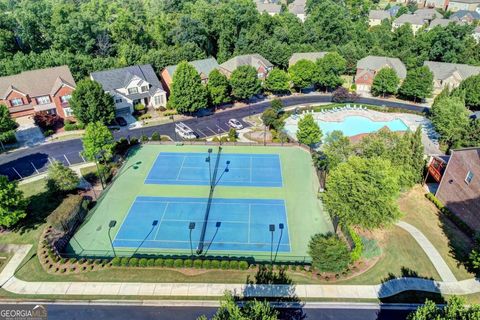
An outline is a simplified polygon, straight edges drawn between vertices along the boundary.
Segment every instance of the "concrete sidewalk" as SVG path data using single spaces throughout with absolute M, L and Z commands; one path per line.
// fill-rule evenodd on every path
M 280 297 L 295 296 L 299 298 L 329 298 L 352 299 L 375 299 L 388 297 L 407 290 L 414 290 L 445 294 L 451 294 L 462 295 L 480 292 L 480 282 L 475 279 L 451 282 L 444 282 L 415 278 L 401 278 L 392 280 L 376 285 L 256 285 L 234 284 L 184 283 L 157 283 L 103 282 L 29 282 L 17 279 L 13 273 L 31 249 L 31 245 L 20 245 L 16 246 L 10 245 L 8 250 L 14 253 L 13 256 L 0 274 L 0 287 L 15 294 L 36 295 L 72 295 L 79 296 L 84 295 L 93 296 L 146 296 L 169 297 L 196 297 L 200 296 L 217 297 L 223 296 L 224 292 L 228 290 L 240 295 L 251 297 Z

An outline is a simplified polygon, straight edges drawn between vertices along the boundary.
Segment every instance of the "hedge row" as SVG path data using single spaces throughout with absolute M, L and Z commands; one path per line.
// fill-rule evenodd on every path
M 113 266 L 120 267 L 156 267 L 179 268 L 186 268 L 209 269 L 224 269 L 246 270 L 250 267 L 247 261 L 227 260 L 211 260 L 189 259 L 177 259 L 169 258 L 165 259 L 161 258 L 140 258 L 116 257 L 111 260 Z
M 350 253 L 352 262 L 354 262 L 360 259 L 362 255 L 363 251 L 363 243 L 361 238 L 351 227 L 347 227 L 348 232 L 350 236 L 353 241 L 354 245 L 351 252 Z
M 428 199 L 446 216 L 460 229 L 465 233 L 473 237 L 475 236 L 475 230 L 473 229 L 456 215 L 441 203 L 439 199 L 435 197 L 432 193 L 428 193 L 424 196 Z

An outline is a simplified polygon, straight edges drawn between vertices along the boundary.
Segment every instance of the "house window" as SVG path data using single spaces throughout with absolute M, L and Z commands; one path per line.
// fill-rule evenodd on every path
M 163 96 L 161 95 L 156 95 L 158 96 L 154 96 L 154 105 L 159 105 L 163 104 Z
M 138 88 L 136 87 L 131 87 L 133 88 L 128 88 L 128 93 L 130 94 L 134 94 L 138 93 Z
M 15 98 L 17 99 L 13 99 L 9 102 L 11 102 L 12 106 L 18 106 L 23 105 L 23 100 L 20 98 Z
M 51 101 L 49 96 L 41 96 L 36 98 L 37 104 L 41 105 L 50 103 Z
M 257 76 L 259 78 L 263 78 L 264 76 L 264 74 L 262 73 L 258 73 Z
M 67 102 L 71 99 L 71 95 L 64 95 L 66 96 L 61 96 L 60 98 L 62 103 L 69 103 Z
M 74 116 L 73 112 L 71 108 L 65 108 L 63 109 L 66 117 L 72 117 Z
M 115 101 L 116 104 L 121 103 L 122 103 L 123 99 L 122 101 L 122 98 L 116 98 Z
M 149 86 L 147 85 L 141 87 L 141 92 L 147 92 L 149 90 Z
M 470 171 L 469 170 L 466 176 L 465 181 L 468 184 L 470 184 L 474 177 L 474 174 Z

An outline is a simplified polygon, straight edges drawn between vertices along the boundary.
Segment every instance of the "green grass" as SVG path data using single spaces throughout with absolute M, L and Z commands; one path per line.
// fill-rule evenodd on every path
M 32 182 L 25 183 L 21 183 L 19 184 L 19 188 L 24 194 L 24 198 L 28 198 L 32 196 L 46 191 L 47 190 L 46 185 L 46 181 L 45 177 L 40 179 Z
M 465 268 L 463 262 L 468 259 L 468 255 L 473 245 L 471 239 L 453 224 L 449 219 L 442 215 L 436 207 L 424 196 L 426 192 L 421 186 L 416 186 L 407 193 L 403 195 L 399 202 L 401 210 L 405 215 L 402 220 L 413 225 L 420 230 L 432 243 L 446 262 L 458 280 L 473 278 L 474 274 L 468 272 Z
M 10 254 L 2 252 L 0 252 L 0 272 L 2 271 L 5 266 L 8 262 L 10 258 Z
M 309 152 L 297 147 L 239 147 L 227 146 L 223 148 L 223 153 L 273 153 L 280 154 L 284 186 L 281 188 L 243 187 L 228 187 L 218 186 L 215 191 L 215 197 L 222 198 L 251 198 L 286 199 L 286 204 L 291 250 L 288 254 L 278 253 L 278 259 L 295 256 L 294 260 L 303 260 L 307 255 L 307 246 L 310 238 L 314 233 L 332 231 L 332 226 L 330 220 L 324 212 L 321 202 L 317 197 L 318 183 Z M 105 193 L 97 205 L 88 221 L 81 226 L 70 243 L 73 251 L 79 254 L 91 253 L 102 255 L 112 255 L 110 242 L 107 233 L 109 221 L 113 219 L 119 222 L 111 231 L 112 237 L 118 232 L 127 213 L 136 196 L 204 197 L 208 196 L 209 186 L 156 185 L 143 183 L 157 156 L 160 151 L 171 152 L 206 152 L 207 146 L 167 146 L 147 145 L 142 147 L 131 156 L 116 180 Z M 147 251 L 140 248 L 139 252 L 148 253 L 190 253 L 185 251 L 171 251 L 156 249 Z M 245 255 L 252 256 L 251 252 L 236 252 L 210 251 L 212 255 L 220 254 Z M 254 253 L 257 257 L 262 256 L 269 259 L 271 255 Z M 125 254 L 130 254 L 136 249 L 125 250 Z M 141 165 L 134 165 L 141 160 Z

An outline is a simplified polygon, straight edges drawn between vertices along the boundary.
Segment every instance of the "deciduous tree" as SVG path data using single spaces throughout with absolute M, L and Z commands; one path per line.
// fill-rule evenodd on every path
M 115 147 L 115 141 L 112 134 L 108 128 L 104 124 L 100 122 L 93 122 L 88 124 L 85 131 L 85 134 L 82 140 L 84 149 L 83 154 L 87 159 L 92 161 L 96 159 L 96 157 L 100 157 L 101 160 L 108 159 L 113 155 L 114 145 Z
M 407 75 L 399 90 L 400 95 L 408 99 L 416 101 L 425 99 L 431 95 L 433 90 L 433 74 L 428 67 L 424 66 L 418 68 L 412 69 L 407 72 Z
M 59 161 L 55 161 L 49 166 L 48 171 L 47 177 L 51 182 L 56 189 L 63 192 L 68 192 L 76 189 L 80 181 L 78 175 L 71 169 L 65 166 Z
M 317 61 L 317 68 L 318 72 L 315 77 L 317 85 L 324 88 L 328 90 L 333 89 L 343 84 L 343 80 L 340 76 L 346 71 L 346 61 L 341 55 L 335 52 L 328 53 L 322 58 Z
M 230 85 L 228 80 L 226 76 L 216 69 L 210 73 L 208 81 L 207 88 L 209 95 L 210 100 L 213 105 L 217 106 L 231 101 L 230 94 Z
M 469 124 L 469 116 L 468 111 L 465 107 L 464 101 L 458 97 L 444 97 L 434 103 L 431 109 L 431 119 L 436 130 L 441 136 L 441 140 L 449 146 L 449 147 L 461 145 L 464 134 Z
M 241 66 L 234 70 L 230 78 L 230 82 L 232 89 L 232 93 L 235 98 L 242 100 L 248 99 L 261 92 L 261 85 L 260 81 L 257 76 L 257 72 L 254 67 L 248 66 Z
M 398 87 L 399 83 L 399 79 L 395 71 L 392 68 L 387 67 L 383 68 L 376 74 L 372 84 L 371 91 L 374 96 L 382 95 L 383 96 L 387 95 L 396 94 Z
M 106 93 L 102 87 L 98 82 L 89 79 L 85 79 L 78 82 L 75 91 L 73 92 L 72 97 L 69 102 L 70 105 L 76 118 L 83 123 L 88 124 L 92 122 L 97 122 L 99 121 L 104 124 L 109 124 L 115 119 L 115 108 L 113 98 L 110 94 Z
M 315 121 L 312 115 L 309 114 L 300 119 L 298 123 L 298 130 L 296 134 L 297 139 L 299 142 L 312 147 L 322 141 L 321 140 L 323 135 L 321 129 Z
M 322 149 L 328 161 L 328 167 L 330 171 L 339 165 L 339 164 L 347 161 L 349 157 L 353 154 L 353 150 L 349 139 L 344 135 L 342 131 L 335 130 L 326 135 L 324 142 L 322 146 Z
M 288 69 L 288 72 L 294 88 L 300 91 L 301 89 L 306 88 L 313 85 L 315 81 L 315 76 L 317 72 L 317 67 L 315 63 L 308 60 L 304 59 L 300 60 Z
M 184 60 L 183 62 L 179 63 L 173 75 L 172 89 L 169 101 L 169 105 L 175 109 L 180 113 L 190 113 L 208 107 L 208 97 L 207 90 L 201 82 L 200 76 L 194 67 Z
M 18 189 L 18 185 L 16 181 L 9 182 L 7 177 L 0 175 L 0 226 L 5 227 L 10 227 L 17 223 L 18 221 L 26 216 L 26 202 L 23 197 L 23 193 Z
M 465 100 L 465 104 L 467 108 L 474 110 L 480 110 L 480 75 L 476 75 L 468 78 L 464 80 L 456 90 L 460 91 L 463 93 Z
M 268 75 L 267 79 L 265 81 L 265 85 L 264 85 L 266 90 L 276 93 L 281 93 L 288 92 L 290 89 L 290 81 L 288 73 L 280 69 L 276 68 L 274 68 Z
M 17 123 L 12 119 L 7 107 L 5 105 L 1 104 L 0 105 L 0 142 L 5 142 L 10 139 L 10 138 L 14 133 L 14 131 L 17 127 Z

